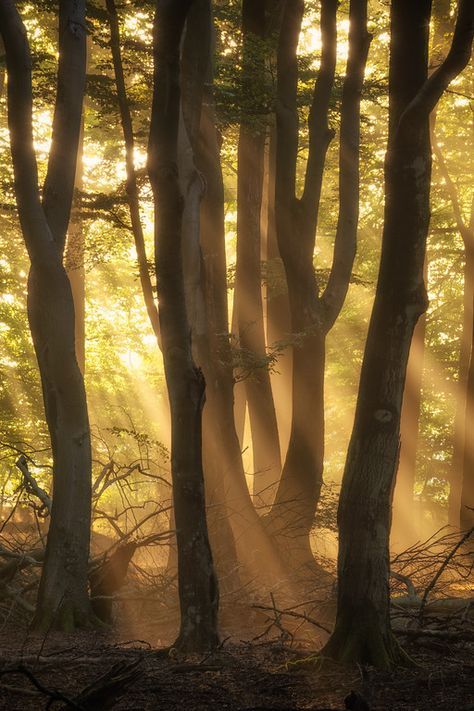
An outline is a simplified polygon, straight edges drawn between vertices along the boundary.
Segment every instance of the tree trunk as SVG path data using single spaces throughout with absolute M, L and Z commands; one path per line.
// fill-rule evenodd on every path
M 211 344 L 215 338 L 215 332 L 209 332 L 208 304 L 206 304 L 206 284 L 201 247 L 201 207 L 206 195 L 207 176 L 196 169 L 196 162 L 199 152 L 201 128 L 201 118 L 206 78 L 212 79 L 211 64 L 212 20 L 210 0 L 196 0 L 188 16 L 182 48 L 182 107 L 179 134 L 179 151 L 178 158 L 181 189 L 185 197 L 185 207 L 183 217 L 183 259 L 185 283 L 186 304 L 192 332 L 193 351 L 196 361 L 203 371 L 206 382 L 206 402 L 203 412 L 203 457 L 207 504 L 207 514 L 210 542 L 219 579 L 221 591 L 232 592 L 240 588 L 241 584 L 238 573 L 237 553 L 226 505 L 225 480 L 221 469 L 223 459 L 219 450 L 219 440 L 216 436 L 219 421 L 215 409 L 214 395 L 215 367 L 213 359 L 219 359 L 219 354 L 211 352 Z
M 158 310 L 153 291 L 140 212 L 140 198 L 134 159 L 134 152 L 135 142 L 131 115 L 127 95 L 122 59 L 118 16 L 114 0 L 106 0 L 111 39 L 110 41 L 118 103 L 125 146 L 126 182 L 126 191 L 136 252 L 141 288 L 150 323 L 158 343 L 160 343 Z
M 421 407 L 421 396 L 426 326 L 426 319 L 424 315 L 417 322 L 414 332 L 407 368 L 406 384 L 404 391 L 401 418 L 401 442 L 399 463 L 396 478 L 393 503 L 393 531 L 392 538 L 398 546 L 407 547 L 414 544 L 419 536 L 417 521 L 417 512 L 414 507 L 414 489 L 416 478 L 416 464 L 419 434 L 419 423 Z
M 84 382 L 75 354 L 74 308 L 70 285 L 62 260 L 73 195 L 85 79 L 86 44 L 84 3 L 62 0 L 59 12 L 59 56 L 58 81 L 52 140 L 42 205 L 39 196 L 36 160 L 33 147 L 32 123 L 31 63 L 25 30 L 13 2 L 7 1 L 0 5 L 0 27 L 7 54 L 9 120 L 17 202 L 21 226 L 31 262 L 28 284 L 28 315 L 41 377 L 46 418 L 51 438 L 53 461 L 53 505 L 34 624 L 37 629 L 46 630 L 55 625 L 67 630 L 88 625 L 91 619 L 87 577 L 90 529 L 91 469 L 90 435 Z
M 184 205 L 179 183 L 177 162 L 180 101 L 180 43 L 191 0 L 157 0 L 154 30 L 154 86 L 148 157 L 148 167 L 155 203 L 155 254 L 162 349 L 170 404 L 172 436 L 171 461 L 178 556 L 178 577 L 181 614 L 181 626 L 176 646 L 189 652 L 198 652 L 215 648 L 218 643 L 217 623 L 218 603 L 218 589 L 207 532 L 201 445 L 201 420 L 205 391 L 204 377 L 193 361 L 189 324 L 186 309 L 182 259 L 182 219 Z
M 410 4 L 402 0 L 393 0 L 391 12 L 389 139 L 385 172 L 386 200 L 381 262 L 376 294 L 364 355 L 354 425 L 345 467 L 338 514 L 339 536 L 337 616 L 334 631 L 323 653 L 343 661 L 363 663 L 385 668 L 406 660 L 391 632 L 389 588 L 389 539 L 392 491 L 399 453 L 400 419 L 407 364 L 414 327 L 427 304 L 423 270 L 430 213 L 429 208 L 431 153 L 429 130 L 429 115 L 449 83 L 469 61 L 472 40 L 474 6 L 461 0 L 457 26 L 451 50 L 445 63 L 427 80 L 429 23 L 431 11 L 431 0 Z
M 282 452 L 286 452 L 290 433 L 291 419 L 292 379 L 292 369 L 291 326 L 287 284 L 283 265 L 278 247 L 276 232 L 275 214 L 276 131 L 274 125 L 270 128 L 267 144 L 266 187 L 267 197 L 265 202 L 266 208 L 266 227 L 265 238 L 267 278 L 266 297 L 267 341 L 270 348 L 278 348 L 278 360 L 271 376 L 280 440 L 280 445 Z
M 324 448 L 324 394 L 325 338 L 343 305 L 349 282 L 354 257 L 358 222 L 360 98 L 369 43 L 366 2 L 351 2 L 350 47 L 342 101 L 340 151 L 340 206 L 332 268 L 326 289 L 321 296 L 313 264 L 316 231 L 326 153 L 334 134 L 328 124 L 329 107 L 336 67 L 336 23 L 337 1 L 326 0 L 321 3 L 321 26 L 322 48 L 321 62 L 309 117 L 309 149 L 303 193 L 299 200 L 295 195 L 298 143 L 297 80 L 297 47 L 303 12 L 303 3 L 295 0 L 287 3 L 283 18 L 278 51 L 277 99 L 276 212 L 276 224 L 278 244 L 286 273 L 294 344 L 293 351 L 292 425 L 283 473 L 269 520 L 271 530 L 277 535 L 292 567 L 303 571 L 314 564 L 309 538 L 322 483 Z
M 472 437 L 466 436 L 468 421 L 468 406 L 467 397 L 469 373 L 472 366 L 471 362 L 473 349 L 472 332 L 472 326 L 474 322 L 474 228 L 470 238 L 473 244 L 465 243 L 465 253 L 463 299 L 463 321 L 460 344 L 456 407 L 454 426 L 453 456 L 451 464 L 450 481 L 450 488 L 448 504 L 448 521 L 450 525 L 458 527 L 461 525 L 461 498 L 463 486 L 464 463 L 466 456 L 466 451 L 470 444 Z
M 200 237 L 202 260 L 202 287 L 204 294 L 206 321 L 206 338 L 200 345 L 200 363 L 204 371 L 207 385 L 206 400 L 203 416 L 204 437 L 213 444 L 208 454 L 213 458 L 212 469 L 216 479 L 209 478 L 210 494 L 222 503 L 223 497 L 235 539 L 238 558 L 247 579 L 253 580 L 256 585 L 267 587 L 285 575 L 275 550 L 251 501 L 242 462 L 241 447 L 237 434 L 234 416 L 234 386 L 229 335 L 229 323 L 227 293 L 227 278 L 225 244 L 224 189 L 220 158 L 220 139 L 216 126 L 212 88 L 212 67 L 204 89 L 204 97 L 199 136 L 195 149 L 196 167 L 203 177 L 206 188 L 201 204 L 201 230 Z
M 462 465 L 462 482 L 460 502 L 460 526 L 462 530 L 469 530 L 474 524 L 474 444 L 473 440 L 474 426 L 474 289 L 473 285 L 474 277 L 474 255 L 473 251 L 474 235 L 474 210 L 472 210 L 471 219 L 471 245 L 466 250 L 466 271 L 469 275 L 466 285 L 466 291 L 471 297 L 471 302 L 468 314 L 471 318 L 470 330 L 468 332 L 470 340 L 470 356 L 466 387 L 465 402 L 464 437 L 464 445 Z
M 281 459 L 278 429 L 269 372 L 265 361 L 266 351 L 261 278 L 261 215 L 263 188 L 266 118 L 264 113 L 265 83 L 265 3 L 256 3 L 251 0 L 243 0 L 242 9 L 243 54 L 242 87 L 244 107 L 241 120 L 238 149 L 237 208 L 237 252 L 235 294 L 238 321 L 239 343 L 245 360 L 249 359 L 251 363 L 245 382 L 245 388 L 251 429 L 254 471 L 254 490 L 258 503 L 270 504 L 273 500 L 281 469 Z M 260 114 L 255 117 L 255 100 L 260 106 Z M 251 114 L 246 106 L 251 100 L 253 96 Z
M 76 194 L 74 198 L 67 238 L 65 258 L 65 268 L 70 282 L 74 305 L 75 323 L 75 346 L 77 362 L 83 376 L 85 371 L 85 239 L 81 208 L 81 198 L 80 193 L 83 187 L 83 169 L 82 162 L 83 154 L 84 126 L 82 125 L 81 130 L 75 184 Z

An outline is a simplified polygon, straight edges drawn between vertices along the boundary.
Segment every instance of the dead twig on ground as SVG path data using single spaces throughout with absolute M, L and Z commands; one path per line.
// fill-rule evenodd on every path
M 419 627 L 422 627 L 424 612 L 427 600 L 430 593 L 436 584 L 443 572 L 447 567 L 457 552 L 470 537 L 474 531 L 474 525 L 465 533 L 451 550 L 444 560 L 434 576 L 425 590 L 422 598 L 419 613 L 419 620 L 418 618 Z

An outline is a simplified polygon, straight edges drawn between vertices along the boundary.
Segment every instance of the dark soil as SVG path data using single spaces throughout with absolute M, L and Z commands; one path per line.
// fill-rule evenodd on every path
M 119 661 L 125 662 L 140 658 L 141 674 L 113 707 L 117 710 L 184 710 L 305 709 L 345 709 L 344 698 L 353 690 L 362 695 L 371 711 L 474 711 L 474 658 L 472 645 L 430 643 L 430 647 L 411 644 L 407 649 L 419 666 L 387 673 L 378 672 L 371 668 L 345 667 L 319 658 L 314 650 L 277 640 L 251 643 L 231 639 L 210 657 L 181 658 L 173 648 L 169 653 L 139 641 L 121 641 L 111 633 L 81 633 L 66 637 L 53 632 L 45 639 L 14 630 L 3 631 L 0 637 L 0 709 L 24 711 L 50 709 L 68 708 L 67 699 L 74 699 L 89 684 L 100 677 Z M 25 673 L 1 673 L 21 663 L 45 689 L 39 692 Z M 64 698 L 52 702 L 45 691 L 59 690 Z M 104 703 L 92 707 L 98 711 L 109 707 Z

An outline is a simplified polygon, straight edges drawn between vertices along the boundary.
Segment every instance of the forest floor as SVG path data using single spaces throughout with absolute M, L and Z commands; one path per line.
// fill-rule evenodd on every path
M 152 643 L 160 640 L 153 632 L 154 624 L 135 629 L 146 642 L 113 632 L 79 633 L 67 637 L 51 631 L 45 638 L 15 628 L 2 630 L 0 634 L 0 709 L 11 711 L 78 708 L 100 711 L 109 708 L 119 711 L 165 710 L 176 711 L 275 709 L 345 709 L 344 700 L 351 691 L 360 693 L 368 705 L 351 708 L 367 708 L 371 711 L 474 711 L 474 647 L 469 644 L 448 644 L 435 640 L 420 640 L 406 647 L 418 666 L 388 673 L 369 668 L 341 666 L 318 657 L 314 645 L 277 638 L 249 641 L 232 635 L 215 654 L 206 658 L 180 658 L 173 649 L 170 654 Z M 81 706 L 77 701 L 79 693 L 117 664 L 126 666 L 135 662 L 136 678 L 114 705 L 107 705 L 105 697 L 94 704 Z

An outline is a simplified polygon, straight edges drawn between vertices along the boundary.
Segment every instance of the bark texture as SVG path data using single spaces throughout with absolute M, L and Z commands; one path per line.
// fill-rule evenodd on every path
M 250 361 L 249 373 L 245 381 L 245 389 L 251 430 L 254 472 L 254 492 L 259 503 L 272 503 L 281 470 L 281 460 L 278 428 L 269 371 L 265 364 L 266 344 L 263 311 L 261 261 L 261 218 L 263 187 L 266 122 L 265 97 L 265 65 L 266 3 L 243 0 L 242 7 L 243 60 L 242 65 L 242 100 L 243 106 L 238 147 L 237 210 L 237 252 L 235 293 L 238 323 L 239 345 L 245 361 Z M 252 111 L 247 110 L 252 103 Z
M 46 418 L 51 438 L 53 461 L 53 503 L 45 557 L 34 624 L 39 630 L 57 626 L 66 630 L 89 624 L 91 619 L 87 585 L 90 526 L 91 474 L 90 435 L 84 381 L 75 355 L 74 308 L 70 285 L 63 263 L 63 253 L 74 188 L 85 78 L 86 44 L 84 2 L 62 0 L 59 4 L 59 64 L 52 141 L 42 203 L 39 194 L 36 158 L 33 147 L 32 119 L 31 63 L 26 33 L 14 3 L 9 0 L 0 4 L 0 28 L 6 48 L 8 79 L 8 112 L 17 202 L 21 226 L 31 263 L 28 285 L 28 315 L 41 377 Z
M 186 302 L 192 333 L 193 351 L 197 363 L 202 369 L 206 382 L 206 401 L 203 412 L 203 460 L 206 491 L 208 525 L 210 541 L 221 590 L 232 592 L 240 587 L 236 546 L 226 503 L 226 491 L 224 471 L 225 456 L 222 450 L 222 438 L 216 435 L 220 430 L 222 413 L 216 405 L 216 393 L 219 389 L 217 372 L 220 354 L 215 347 L 217 330 L 210 310 L 216 296 L 223 301 L 224 310 L 221 337 L 225 339 L 227 330 L 227 294 L 225 280 L 220 293 L 214 294 L 212 283 L 207 284 L 202 245 L 203 202 L 208 199 L 209 182 L 214 178 L 208 165 L 204 172 L 198 169 L 197 163 L 200 156 L 203 130 L 202 123 L 203 100 L 210 101 L 206 87 L 208 81 L 212 84 L 211 52 L 213 48 L 211 0 L 196 0 L 189 13 L 182 48 L 182 67 L 181 71 L 182 91 L 178 160 L 181 189 L 186 198 L 183 219 L 183 256 Z M 224 234 L 217 230 L 217 241 L 222 235 L 222 249 L 224 246 Z M 217 163 L 220 167 L 218 154 Z
M 184 202 L 180 188 L 178 170 L 178 135 L 180 108 L 180 44 L 186 18 L 192 3 L 188 0 L 157 0 L 154 30 L 154 78 L 153 101 L 148 154 L 148 169 L 155 202 L 155 254 L 161 337 L 166 380 L 169 394 L 172 433 L 171 460 L 174 506 L 178 552 L 178 576 L 181 613 L 181 627 L 176 646 L 187 651 L 202 651 L 217 647 L 218 588 L 209 544 L 206 518 L 201 443 L 201 422 L 205 391 L 204 377 L 193 361 L 190 330 L 186 307 L 182 259 L 182 221 Z
M 389 539 L 392 491 L 399 453 L 400 418 L 409 350 L 415 324 L 427 305 L 423 271 L 430 214 L 429 203 L 431 168 L 431 151 L 429 133 L 429 115 L 449 83 L 469 61 L 472 43 L 474 7 L 471 2 L 460 1 L 458 19 L 451 49 L 446 61 L 427 80 L 429 24 L 431 12 L 431 0 L 410 3 L 405 0 L 393 0 L 391 8 L 391 26 L 389 135 L 385 179 L 386 199 L 381 261 L 376 294 L 364 356 L 354 425 L 346 462 L 338 514 L 339 536 L 337 617 L 334 631 L 323 653 L 344 661 L 364 663 L 386 668 L 407 660 L 391 633 L 389 611 Z

